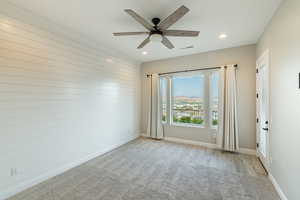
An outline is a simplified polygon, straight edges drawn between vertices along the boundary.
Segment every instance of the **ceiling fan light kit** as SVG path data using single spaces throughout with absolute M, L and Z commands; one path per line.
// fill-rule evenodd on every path
M 152 21 L 153 25 L 151 24 L 139 15 L 134 11 L 130 9 L 125 9 L 126 14 L 127 13 L 148 30 L 148 32 L 127 32 L 113 33 L 114 36 L 119 36 L 142 35 L 148 35 L 148 37 L 136 48 L 140 49 L 147 45 L 150 42 L 161 42 L 166 48 L 171 49 L 175 48 L 173 44 L 171 42 L 166 36 L 178 37 L 198 37 L 200 32 L 198 31 L 175 30 L 169 30 L 168 28 L 171 26 L 184 16 L 189 10 L 186 6 L 182 6 L 179 8 L 173 13 L 164 20 L 162 21 L 158 18 L 153 18 Z
M 151 34 L 150 39 L 151 42 L 162 42 L 163 38 L 161 34 L 155 33 L 153 34 Z

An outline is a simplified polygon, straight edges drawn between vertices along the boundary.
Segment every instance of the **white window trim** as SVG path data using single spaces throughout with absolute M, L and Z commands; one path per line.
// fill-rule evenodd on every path
M 213 93 L 211 84 L 212 82 L 212 75 L 214 72 L 218 72 L 218 70 L 212 70 L 210 71 L 209 80 L 209 102 L 210 100 L 209 105 L 209 118 L 210 128 L 214 130 L 218 130 L 218 125 L 214 126 L 212 122 L 213 118 L 212 112 L 213 110 L 212 105 L 213 107 L 213 98 L 212 93 Z
M 202 129 L 207 128 L 206 123 L 206 117 L 204 117 L 203 122 L 203 123 L 199 125 L 194 124 L 173 122 L 173 110 L 174 100 L 173 93 L 174 87 L 173 89 L 173 84 L 170 85 L 171 89 L 171 94 L 170 98 L 171 104 L 170 111 L 170 126 L 179 127 L 197 128 L 198 128 Z M 187 72 L 179 73 L 181 77 L 182 76 L 186 75 L 187 77 L 189 76 L 203 74 L 204 76 L 204 97 L 206 94 L 206 83 L 207 71 L 199 71 L 197 72 Z M 206 110 L 207 110 L 205 106 L 204 110 L 204 114 L 205 116 L 207 115 Z M 204 99 L 204 105 L 207 104 L 205 103 L 206 99 Z M 169 78 L 172 80 L 173 79 L 171 78 L 175 76 L 172 76 Z M 173 82 L 171 81 L 171 83 Z
M 173 122 L 173 107 L 174 103 L 173 92 L 173 86 L 172 79 L 175 75 L 168 75 L 160 76 L 166 78 L 167 78 L 168 82 L 167 89 L 167 113 L 166 122 L 163 122 L 164 125 L 172 126 L 177 127 L 198 128 L 204 129 L 207 128 L 214 130 L 218 130 L 218 126 L 213 126 L 212 123 L 212 101 L 211 97 L 212 92 L 211 83 L 211 74 L 216 71 L 219 71 L 217 70 L 203 70 L 205 71 L 191 72 L 184 72 L 180 73 L 180 76 L 184 74 L 188 75 L 187 76 L 191 75 L 204 74 L 204 111 L 205 115 L 203 124 L 199 125 L 185 123 L 181 123 Z

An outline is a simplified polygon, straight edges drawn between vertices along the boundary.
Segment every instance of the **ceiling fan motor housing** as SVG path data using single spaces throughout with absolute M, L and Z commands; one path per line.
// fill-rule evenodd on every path
M 163 34 L 162 31 L 159 30 L 158 25 L 159 24 L 161 20 L 158 18 L 154 18 L 153 17 L 152 22 L 154 25 L 154 31 L 153 29 L 150 33 L 151 37 L 153 35 L 162 35 Z
M 152 22 L 156 27 L 160 22 L 161 20 L 158 18 L 154 18 L 153 17 Z

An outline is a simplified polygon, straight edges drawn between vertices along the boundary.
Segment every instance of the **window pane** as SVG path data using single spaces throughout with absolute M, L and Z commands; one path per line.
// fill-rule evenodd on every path
M 168 82 L 167 78 L 162 77 L 160 80 L 161 95 L 162 105 L 162 121 L 165 122 L 167 121 L 167 94 Z
M 218 112 L 219 88 L 219 72 L 213 72 L 211 75 L 211 107 L 211 124 L 213 128 L 217 128 L 218 126 Z
M 173 123 L 178 123 L 196 125 L 202 125 L 204 122 L 204 117 L 205 117 L 203 96 L 204 96 L 204 74 L 196 74 L 198 75 L 184 76 L 179 76 L 173 77 L 173 108 L 172 112 L 173 116 Z

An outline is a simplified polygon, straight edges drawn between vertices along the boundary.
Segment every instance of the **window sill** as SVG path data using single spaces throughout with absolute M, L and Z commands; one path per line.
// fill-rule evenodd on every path
M 202 128 L 200 129 L 208 128 L 203 125 L 199 125 L 185 124 L 181 123 L 183 124 L 177 123 L 170 123 L 170 124 L 166 122 L 162 122 L 162 125 L 167 126 L 181 127 L 194 128 Z M 218 127 L 210 127 L 211 130 L 218 131 Z
M 162 125 L 167 126 L 181 127 L 194 128 L 203 128 L 201 129 L 208 128 L 203 125 L 195 125 L 185 124 L 173 123 L 169 124 L 165 122 L 163 122 Z M 209 127 L 209 129 L 216 131 L 218 131 L 218 128 L 216 127 Z
M 176 123 L 171 123 L 170 126 L 180 127 L 195 128 L 203 128 L 201 129 L 206 128 L 204 125 L 196 125 L 190 124 Z

